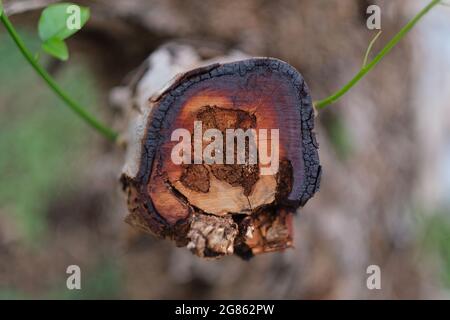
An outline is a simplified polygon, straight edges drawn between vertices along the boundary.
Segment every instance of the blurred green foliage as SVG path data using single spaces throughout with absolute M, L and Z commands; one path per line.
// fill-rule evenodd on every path
M 351 155 L 352 151 L 352 141 L 351 136 L 341 117 L 338 113 L 331 111 L 323 114 L 322 120 L 324 124 L 325 131 L 331 144 L 340 160 L 345 161 Z
M 5 32 L 1 31 L 0 38 L 0 214 L 7 214 L 19 228 L 21 239 L 32 248 L 36 247 L 45 250 L 43 241 L 47 232 L 47 214 L 50 203 L 58 200 L 59 196 L 77 188 L 76 184 L 84 165 L 88 163 L 87 152 L 93 146 L 89 142 L 95 132 L 87 129 L 86 125 L 69 110 L 63 104 L 47 87 L 23 58 Z M 49 286 L 54 288 L 33 297 L 15 287 L 0 287 L 0 299 L 24 299 L 33 298 L 74 299 L 119 298 L 121 286 L 121 272 L 117 263 L 108 259 L 100 258 L 95 267 L 86 271 L 82 267 L 82 290 L 66 290 L 66 274 L 62 273 L 59 279 Z M 97 105 L 98 93 L 94 80 L 86 66 L 80 60 L 75 59 L 60 68 L 55 76 L 60 85 L 82 104 L 93 108 Z M 39 38 L 23 30 L 19 30 L 27 46 L 36 53 L 39 49 L 40 43 Z M 50 60 L 43 60 L 44 66 Z
M 446 287 L 450 288 L 450 211 L 443 210 L 442 212 L 435 213 L 431 215 L 425 215 L 428 216 L 424 223 L 423 234 L 423 240 L 425 248 L 429 254 L 436 255 L 440 264 L 441 276 L 442 282 Z
M 22 294 L 16 291 L 17 290 L 4 289 L 0 289 L 0 300 L 15 300 L 26 299 L 26 297 Z
M 106 259 L 106 260 L 99 262 L 97 266 L 86 275 L 84 275 L 82 269 L 82 277 L 81 290 L 56 290 L 50 293 L 47 298 L 54 299 L 116 299 L 120 298 L 121 286 L 121 273 L 119 265 L 114 261 Z M 58 288 L 65 287 L 65 279 L 63 279 L 64 283 L 59 283 Z
M 91 133 L 86 128 L 85 124 L 72 114 L 38 77 L 19 53 L 16 47 L 4 31 L 0 35 L 0 205 L 0 212 L 13 215 L 23 237 L 31 244 L 42 238 L 46 229 L 46 210 L 50 201 L 58 196 L 58 190 L 70 188 L 77 177 L 77 166 L 87 147 L 87 142 Z M 79 63 L 72 62 L 60 69 L 56 76 L 61 85 L 83 104 L 89 106 L 95 106 L 97 98 L 95 84 L 86 67 Z M 38 38 L 26 32 L 20 32 L 27 46 L 33 51 L 38 51 L 40 43 Z
M 116 261 L 106 259 L 99 262 L 92 270 L 88 270 L 86 274 L 83 267 L 81 275 L 82 275 L 81 290 L 70 290 L 66 289 L 66 278 L 62 277 L 60 280 L 53 284 L 54 289 L 42 293 L 37 296 L 18 291 L 17 289 L 9 288 L 0 288 L 0 300 L 11 300 L 34 299 L 38 298 L 47 299 L 75 300 L 80 299 L 86 300 L 89 299 L 119 299 L 122 288 L 122 276 L 120 267 Z

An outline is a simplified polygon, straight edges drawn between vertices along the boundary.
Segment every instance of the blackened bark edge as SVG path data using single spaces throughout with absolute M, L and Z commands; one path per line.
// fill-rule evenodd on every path
M 166 89 L 157 97 L 152 99 L 154 106 L 148 120 L 144 137 L 142 143 L 142 154 L 138 174 L 134 178 L 123 176 L 122 181 L 129 194 L 128 204 L 131 212 L 127 222 L 140 226 L 143 230 L 151 232 L 159 236 L 172 238 L 180 245 L 186 245 L 185 237 L 189 227 L 189 216 L 179 221 L 174 225 L 169 224 L 156 210 L 148 193 L 147 188 L 157 151 L 163 141 L 160 131 L 163 121 L 174 102 L 192 85 L 205 80 L 228 75 L 237 75 L 244 76 L 246 73 L 263 69 L 278 73 L 289 78 L 298 95 L 301 124 L 301 135 L 304 169 L 300 195 L 296 203 L 288 205 L 295 207 L 304 206 L 319 188 L 321 173 L 318 154 L 318 144 L 313 131 L 314 127 L 314 112 L 309 90 L 303 78 L 298 71 L 288 64 L 280 60 L 272 58 L 253 58 L 251 59 L 223 64 L 216 64 L 192 70 L 180 76 Z M 191 213 L 192 208 L 186 203 L 187 210 Z M 169 185 L 165 185 L 169 189 L 174 189 Z M 178 198 L 182 199 L 178 193 Z

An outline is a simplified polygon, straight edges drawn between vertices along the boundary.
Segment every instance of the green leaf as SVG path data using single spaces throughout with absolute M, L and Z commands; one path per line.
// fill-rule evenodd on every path
M 64 40 L 75 33 L 83 27 L 88 20 L 90 16 L 89 8 L 70 3 L 59 3 L 51 5 L 44 9 L 40 17 L 38 27 L 39 36 L 44 42 L 50 39 L 55 39 Z
M 3 12 L 3 7 L 2 0 L 0 0 L 0 18 L 2 16 Z
M 57 38 L 52 38 L 45 41 L 42 45 L 42 49 L 49 54 L 61 60 L 65 61 L 68 59 L 69 55 L 68 49 L 66 44 L 64 41 Z

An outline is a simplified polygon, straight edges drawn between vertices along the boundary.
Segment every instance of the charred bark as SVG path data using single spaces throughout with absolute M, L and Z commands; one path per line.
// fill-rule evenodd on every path
M 260 253 L 281 250 L 292 246 L 292 217 L 297 208 L 304 205 L 319 188 L 321 170 L 317 151 L 318 147 L 313 130 L 314 124 L 314 114 L 309 90 L 301 75 L 287 63 L 272 58 L 254 58 L 231 63 L 210 65 L 192 70 L 180 76 L 161 93 L 151 99 L 149 109 L 140 115 L 144 124 L 142 138 L 138 140 L 140 153 L 132 167 L 136 168 L 134 173 L 124 172 L 121 179 L 128 196 L 128 205 L 130 212 L 127 222 L 157 236 L 174 239 L 179 246 L 186 246 L 197 255 L 203 257 L 215 257 L 234 253 L 246 258 Z M 266 130 L 265 140 L 272 154 L 275 141 L 279 156 L 276 173 L 262 174 L 265 166 L 259 160 L 252 164 L 247 157 L 245 163 L 208 163 L 203 159 L 197 162 L 191 154 L 192 163 L 175 164 L 171 157 L 178 140 L 172 141 L 172 133 L 179 128 L 187 129 L 191 135 L 195 135 L 194 123 L 200 123 L 202 135 L 209 129 L 214 129 L 226 136 L 227 129 L 252 130 L 257 133 Z M 277 140 L 268 132 L 277 128 L 279 135 Z M 245 144 L 245 155 L 249 156 L 250 141 Z M 261 140 L 257 145 L 257 151 L 261 152 Z M 192 143 L 193 154 L 196 146 Z M 237 156 L 235 148 L 234 155 L 235 161 Z M 202 153 L 206 150 L 202 144 Z

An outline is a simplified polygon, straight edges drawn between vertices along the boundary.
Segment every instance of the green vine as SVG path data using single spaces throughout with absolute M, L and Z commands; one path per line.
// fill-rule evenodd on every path
M 389 41 L 386 45 L 375 57 L 371 62 L 365 63 L 356 75 L 346 84 L 340 89 L 336 92 L 328 97 L 322 100 L 314 102 L 315 110 L 321 110 L 333 103 L 337 101 L 345 94 L 354 86 L 371 70 L 395 47 L 398 43 L 417 23 L 421 18 L 425 15 L 435 6 L 441 2 L 441 0 L 433 0 L 426 6 L 412 19 Z M 371 48 L 370 44 L 367 55 Z M 374 40 L 372 40 L 372 46 L 374 41 Z
M 118 134 L 108 127 L 103 124 L 94 116 L 89 113 L 86 109 L 81 106 L 62 89 L 53 78 L 39 63 L 34 57 L 34 56 L 28 49 L 3 10 L 3 7 L 0 0 L 0 20 L 19 49 L 25 58 L 39 75 L 48 85 L 54 92 L 57 95 L 64 101 L 66 105 L 87 123 L 105 137 L 112 141 L 116 141 Z
M 108 127 L 103 124 L 81 106 L 64 91 L 59 87 L 57 83 L 45 69 L 40 65 L 27 48 L 4 12 L 2 5 L 0 0 L 0 17 L 1 21 L 23 55 L 29 63 L 54 92 L 65 102 L 67 106 L 92 127 L 104 136 L 112 141 L 117 140 L 118 134 Z M 426 6 L 397 33 L 375 57 L 367 64 L 367 60 L 373 45 L 381 33 L 378 33 L 370 43 L 365 55 L 363 65 L 357 74 L 346 84 L 340 89 L 328 97 L 322 100 L 314 102 L 315 110 L 320 110 L 337 101 L 353 87 L 389 53 L 417 23 L 421 18 L 425 15 L 435 6 L 441 2 L 441 0 L 433 0 Z M 57 44 L 62 45 L 59 41 Z

